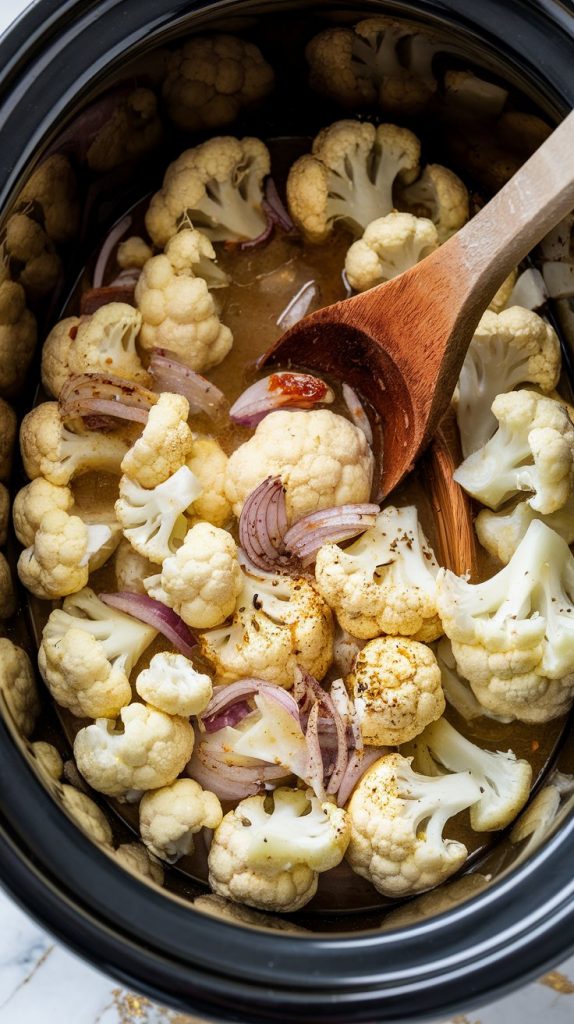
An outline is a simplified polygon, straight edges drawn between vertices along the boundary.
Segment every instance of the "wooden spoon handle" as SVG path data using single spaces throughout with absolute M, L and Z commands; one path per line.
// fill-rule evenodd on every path
M 517 264 L 574 206 L 574 111 L 572 111 L 540 147 L 481 211 L 446 244 L 454 250 L 473 300 L 472 304 L 484 309 L 506 277 Z

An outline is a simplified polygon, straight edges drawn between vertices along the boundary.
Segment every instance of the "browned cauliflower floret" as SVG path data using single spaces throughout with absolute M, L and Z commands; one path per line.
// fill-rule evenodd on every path
M 28 368 L 36 345 L 37 329 L 35 317 L 26 307 L 24 290 L 22 286 L 10 280 L 4 280 L 0 285 L 0 394 L 11 395 L 17 392 L 23 386 Z
M 6 705 L 10 716 L 19 732 L 27 738 L 32 733 L 39 713 L 39 699 L 33 669 L 29 658 L 25 651 L 6 638 L 0 638 L 0 701 Z
M 4 555 L 0 552 L 0 620 L 10 618 L 16 610 L 16 597 L 10 567 Z
M 0 482 L 0 546 L 3 546 L 6 542 L 8 531 L 10 516 L 10 495 L 5 485 Z
M 0 398 L 0 480 L 7 480 L 10 476 L 12 465 L 14 447 L 17 430 L 17 421 L 16 414 L 12 408 L 7 402 Z
M 76 177 L 67 157 L 61 154 L 52 154 L 34 172 L 19 195 L 19 207 L 31 203 L 40 208 L 40 219 L 49 238 L 58 243 L 66 242 L 74 239 L 79 223 L 80 209 Z
M 186 130 L 221 127 L 232 122 L 243 108 L 265 97 L 273 87 L 274 79 L 273 70 L 263 57 L 258 47 L 251 43 L 227 34 L 194 37 L 171 55 L 168 64 L 168 72 L 162 87 L 168 114 L 177 126 Z
M 425 168 L 420 178 L 401 191 L 400 201 L 408 211 L 420 217 L 428 217 L 435 224 L 440 244 L 445 241 L 465 224 L 469 217 L 469 199 L 466 187 L 457 175 L 447 168 L 437 164 L 429 164 Z
M 43 227 L 24 211 L 14 214 L 9 218 L 0 246 L 0 280 L 3 274 L 22 285 L 29 296 L 34 297 L 46 295 L 56 287 L 61 271 L 61 261 Z M 4 272 L 1 265 L 4 264 Z
M 110 170 L 124 162 L 141 156 L 157 146 L 162 138 L 163 130 L 157 107 L 157 98 L 150 89 L 139 88 L 118 100 L 115 109 L 102 126 L 91 143 L 87 152 L 87 163 L 92 170 L 101 172 Z

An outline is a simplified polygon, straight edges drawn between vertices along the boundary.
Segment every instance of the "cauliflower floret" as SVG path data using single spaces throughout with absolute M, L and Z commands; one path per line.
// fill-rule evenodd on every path
M 414 755 L 414 764 L 416 769 L 428 775 L 441 775 L 444 770 L 450 772 L 469 771 L 481 790 L 481 798 L 470 807 L 471 827 L 478 832 L 499 830 L 511 823 L 527 802 L 532 778 L 532 768 L 526 760 L 518 760 L 512 750 L 505 752 L 491 752 L 475 745 L 455 730 L 445 719 L 441 718 L 430 725 L 410 746 Z
M 74 821 L 92 840 L 110 847 L 113 841 L 113 835 L 111 827 L 103 811 L 89 796 L 70 785 L 62 785 L 60 792 L 62 804 Z
M 228 458 L 216 439 L 208 436 L 195 435 L 191 454 L 186 463 L 200 482 L 202 492 L 193 504 L 191 511 L 194 519 L 205 521 L 217 527 L 225 527 L 229 522 L 232 515 L 231 505 L 226 495 L 226 484 L 228 465 Z
M 553 328 L 534 312 L 514 305 L 498 314 L 491 311 L 484 312 L 468 350 L 461 372 L 455 399 L 457 407 L 457 418 L 463 454 L 466 457 L 486 443 L 496 430 L 496 419 L 491 409 L 497 395 L 511 391 L 521 384 L 532 383 L 546 393 L 551 392 L 556 386 L 560 373 L 561 364 L 559 340 Z
M 4 555 L 0 551 L 0 620 L 11 618 L 16 611 L 17 603 L 10 567 Z
M 417 216 L 430 218 L 436 227 L 439 241 L 442 244 L 465 224 L 469 218 L 469 199 L 466 187 L 457 175 L 447 168 L 437 164 L 428 164 L 419 179 L 401 190 L 400 199 L 408 211 Z
M 194 837 L 202 828 L 215 829 L 220 825 L 223 816 L 219 799 L 212 793 L 202 789 L 198 783 L 190 779 L 180 779 L 168 786 L 143 795 L 139 810 L 139 820 L 141 837 L 149 851 L 157 857 L 169 863 L 174 863 L 182 857 L 194 853 Z
M 485 708 L 508 719 L 529 722 L 546 722 L 564 713 L 570 707 L 574 690 L 574 559 L 565 541 L 540 521 L 534 520 L 510 561 L 498 574 L 482 583 L 473 585 L 446 570 L 441 570 L 437 582 L 437 603 L 446 635 L 452 640 L 452 649 L 460 675 L 468 680 L 476 697 Z
M 348 503 L 369 502 L 374 466 L 373 456 L 363 432 L 347 420 L 327 409 L 308 411 L 275 411 L 266 416 L 258 425 L 252 438 L 240 446 L 229 458 L 226 483 L 226 494 L 237 517 L 250 493 L 268 477 L 279 476 L 284 486 L 288 518 L 291 523 L 314 511 Z
M 164 871 L 160 863 L 152 856 L 148 852 L 142 843 L 133 843 L 121 844 L 115 852 L 116 859 L 124 869 L 138 876 L 162 886 L 164 882 Z
M 146 589 L 151 597 L 162 602 L 175 610 L 188 625 L 194 628 L 207 629 L 221 624 L 234 612 L 237 599 L 243 587 L 243 578 L 237 555 L 237 547 L 231 535 L 226 531 L 215 527 L 208 523 L 197 523 L 187 534 L 183 544 L 174 555 L 163 562 L 161 574 L 153 576 L 145 581 Z
M 62 269 L 60 259 L 42 226 L 28 215 L 32 208 L 28 208 L 11 216 L 7 222 L 4 236 L 0 249 L 0 275 L 3 263 L 9 278 L 20 283 L 29 297 L 34 298 L 48 294 L 56 288 Z
M 574 543 L 574 496 L 572 494 L 562 509 L 545 516 L 535 512 L 526 501 L 519 502 L 511 511 L 503 511 L 496 513 L 486 509 L 481 510 L 475 521 L 476 532 L 481 545 L 492 555 L 505 564 L 509 562 L 526 533 L 531 522 L 537 519 L 541 520 L 551 529 L 564 539 L 568 545 Z
M 0 480 L 8 480 L 11 474 L 13 457 L 14 446 L 17 432 L 17 419 L 16 414 L 12 407 L 4 400 L 0 397 Z
M 40 207 L 43 225 L 48 236 L 56 243 L 64 243 L 72 240 L 77 232 L 80 215 L 80 207 L 76 177 L 67 157 L 62 154 L 52 154 L 34 172 L 19 195 L 19 203 L 24 206 L 31 203 Z
M 174 236 L 182 223 L 189 222 L 203 231 L 213 241 L 243 241 L 258 238 L 266 229 L 267 219 L 263 206 L 263 181 L 270 170 L 270 156 L 266 146 L 257 138 L 247 137 L 240 140 L 229 136 L 210 138 L 200 145 L 186 151 L 168 167 L 161 190 L 153 196 L 146 215 L 146 228 L 155 245 L 163 246 Z
M 19 491 L 14 498 L 13 509 L 13 522 L 16 535 L 21 544 L 25 547 L 33 546 L 35 536 L 45 515 L 51 511 L 58 510 L 69 513 L 74 505 L 74 497 L 70 488 L 66 486 L 58 486 L 50 483 L 42 477 L 38 477 Z
M 390 506 L 377 516 L 377 524 L 343 550 L 335 544 L 326 544 L 318 551 L 315 569 L 316 582 L 320 592 L 335 612 L 341 626 L 353 636 L 369 639 L 383 634 L 403 635 L 427 642 L 441 636 L 442 630 L 436 607 L 435 585 L 439 567 L 418 520 L 415 506 L 400 508 Z
M 129 160 L 135 160 L 159 145 L 163 135 L 162 123 L 158 111 L 157 98 L 151 90 L 146 88 L 138 88 L 119 100 L 114 110 L 109 113 L 87 150 L 86 157 L 89 168 L 98 172 L 108 171 Z
M 208 236 L 190 226 L 182 226 L 174 236 L 170 239 L 165 247 L 165 252 L 175 272 L 179 274 L 187 273 L 204 279 L 209 289 L 228 286 L 231 279 L 216 263 L 216 252 Z
M 76 316 L 70 316 L 56 323 L 48 335 L 42 348 L 41 361 L 41 373 L 42 383 L 47 392 L 57 398 L 68 379 L 72 374 L 69 365 L 70 352 L 81 322 L 81 318 Z
M 118 499 L 115 504 L 115 511 L 126 538 L 138 553 L 153 562 L 163 563 L 183 541 L 187 530 L 187 522 L 184 513 L 199 495 L 201 490 L 198 480 L 187 466 L 181 466 L 176 472 L 152 489 L 146 489 L 126 476 L 121 477 Z
M 128 238 L 119 243 L 116 255 L 116 260 L 120 269 L 142 269 L 145 264 L 153 255 L 153 250 L 149 244 L 140 236 L 129 236 Z
M 349 803 L 348 812 L 351 824 L 351 838 L 347 853 L 347 859 L 353 871 L 370 881 L 381 894 L 395 898 L 425 891 L 443 882 L 462 866 L 467 856 L 467 848 L 460 842 L 442 837 L 443 829 L 450 818 L 481 799 L 481 788 L 469 771 L 430 778 L 414 772 L 409 761 L 396 752 L 384 756 L 369 769 L 358 784 Z
M 484 79 L 467 70 L 457 69 L 447 70 L 444 76 L 444 87 L 446 99 L 449 104 L 455 104 L 462 108 L 464 112 L 473 116 L 496 117 L 501 113 L 508 97 L 508 91 L 500 86 Z
M 163 94 L 169 116 L 178 127 L 188 131 L 218 128 L 234 121 L 242 109 L 264 98 L 272 89 L 274 82 L 273 70 L 254 44 L 227 34 L 194 37 L 170 55 L 167 73 L 163 86 Z
M 114 566 L 117 590 L 146 595 L 144 580 L 156 572 L 157 566 L 137 552 L 124 537 L 120 543 L 116 551 Z
M 176 357 L 196 371 L 203 371 L 220 363 L 232 347 L 233 337 L 228 327 L 220 322 L 214 300 L 204 279 L 194 275 L 192 268 L 177 268 L 172 262 L 167 250 L 165 254 L 152 257 L 144 266 L 135 288 L 135 300 L 142 317 L 140 344 L 146 350 L 162 347 L 174 353 Z
M 32 733 L 40 710 L 39 698 L 33 669 L 29 658 L 25 651 L 6 638 L 0 636 L 0 701 L 7 709 L 8 715 L 21 735 L 27 737 Z
M 300 910 L 316 893 L 319 873 L 337 866 L 343 858 L 349 839 L 349 826 L 345 811 L 329 802 L 321 803 L 312 794 L 280 787 L 272 795 L 251 797 L 241 801 L 235 809 L 227 814 L 215 832 L 209 854 L 209 882 L 214 892 L 230 899 L 256 908 L 282 912 Z
M 424 107 L 438 86 L 432 68 L 432 58 L 437 48 L 429 37 L 399 22 L 383 17 L 372 17 L 359 22 L 353 29 L 331 28 L 320 33 L 311 40 L 306 49 L 306 55 L 310 68 L 310 83 L 313 88 L 347 106 L 354 107 L 378 102 L 383 109 L 409 114 L 417 113 Z
M 345 260 L 345 271 L 350 285 L 357 291 L 361 292 L 391 279 L 409 269 L 438 247 L 438 236 L 432 221 L 405 213 L 392 212 L 383 217 L 377 219 L 367 226 L 362 238 L 353 243 L 347 252 Z
M 18 562 L 18 574 L 23 585 L 38 598 L 49 600 L 69 595 L 82 589 L 88 582 L 90 572 L 102 566 L 113 553 L 121 535 L 118 523 L 87 525 L 77 516 L 72 516 L 60 509 L 54 509 L 44 514 L 32 545 L 21 552 Z
M 0 283 L 0 394 L 9 396 L 19 391 L 25 382 L 27 371 L 33 355 L 37 339 L 37 330 L 36 319 L 26 307 L 24 290 L 21 285 L 7 279 Z
M 168 714 L 188 717 L 201 714 L 210 702 L 213 691 L 210 677 L 197 671 L 190 661 L 181 654 L 163 652 L 153 657 L 148 668 L 140 672 L 136 680 L 136 691 L 145 702 Z
M 38 741 L 30 745 L 31 749 L 40 772 L 51 781 L 59 781 L 62 777 L 64 769 L 63 761 L 58 751 L 52 744 L 42 741 Z
M 419 171 L 420 143 L 416 136 L 407 129 L 388 124 L 375 128 L 372 124 L 349 120 L 342 120 L 322 129 L 313 142 L 312 153 L 300 157 L 290 169 L 287 184 L 287 197 L 290 213 L 295 223 L 311 241 L 321 242 L 327 239 L 337 221 L 341 221 L 357 235 L 361 234 L 371 222 L 390 213 L 394 209 L 393 188 L 395 181 L 412 182 Z
M 189 413 L 189 403 L 183 395 L 164 392 L 159 397 L 157 404 L 151 408 L 143 432 L 123 459 L 121 466 L 122 472 L 143 487 L 152 488 L 165 481 L 184 465 L 193 445 L 193 436 L 187 424 Z
M 235 924 L 248 925 L 297 934 L 308 934 L 308 930 L 293 923 L 291 919 L 284 919 L 271 915 L 267 912 L 262 913 L 214 894 L 211 893 L 197 897 L 193 902 L 194 908 L 210 916 L 223 920 L 230 921 Z
M 487 309 L 495 313 L 500 313 L 510 305 L 509 301 L 514 289 L 517 279 L 517 271 L 515 268 L 505 279 L 493 297 Z
M 64 423 L 60 415 L 57 402 L 45 402 L 36 407 L 24 417 L 20 430 L 20 445 L 25 471 L 32 480 L 43 475 L 49 483 L 65 486 L 76 476 L 95 470 L 117 474 L 128 446 L 123 438 L 109 434 L 92 431 L 81 433 L 72 432 Z
M 155 629 L 125 614 L 107 606 L 97 598 L 92 590 L 86 588 L 77 594 L 65 599 L 62 609 L 53 610 L 44 628 L 38 658 L 39 669 L 55 701 L 78 717 L 115 717 L 120 709 L 131 700 L 130 672 L 156 635 Z
M 10 495 L 8 489 L 4 484 L 0 483 L 0 546 L 2 546 L 6 543 L 8 532 L 10 517 Z
M 358 654 L 353 672 L 346 681 L 354 703 L 358 723 L 365 744 L 373 746 L 397 745 L 411 740 L 444 713 L 445 703 L 441 682 L 441 673 L 434 654 L 428 646 L 413 640 L 385 637 L 372 640 Z
M 142 792 L 170 785 L 182 771 L 192 754 L 194 742 L 194 732 L 189 722 L 182 718 L 169 716 L 151 707 L 141 704 L 132 704 L 120 710 L 121 725 L 106 718 L 101 718 L 78 732 L 74 744 L 74 754 L 78 769 L 92 788 L 108 796 L 130 800 Z
M 466 458 L 452 476 L 465 490 L 484 504 L 495 510 L 507 499 L 522 491 L 534 492 L 527 502 L 536 511 L 546 515 L 563 508 L 572 493 L 574 485 L 574 427 L 565 408 L 558 402 L 527 390 L 498 395 L 492 405 L 492 411 L 499 425 L 495 434 L 483 446 Z
M 316 679 L 321 680 L 327 672 L 333 658 L 333 627 L 330 609 L 308 581 L 303 578 L 251 573 L 243 572 L 243 586 L 238 598 L 235 614 L 230 624 L 204 633 L 199 638 L 201 651 L 214 667 L 218 682 L 230 682 L 237 679 L 252 677 L 268 681 L 289 689 L 293 684 L 298 665 Z

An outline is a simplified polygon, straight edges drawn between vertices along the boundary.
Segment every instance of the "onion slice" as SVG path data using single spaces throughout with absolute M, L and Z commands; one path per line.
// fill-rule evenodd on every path
M 291 555 L 299 559 L 304 567 L 313 562 L 319 549 L 326 543 L 339 543 L 357 536 L 375 525 L 379 507 L 373 503 L 362 503 L 337 506 L 309 514 L 298 521 L 288 530 L 284 537 L 285 548 Z
M 204 413 L 212 419 L 218 419 L 227 409 L 227 402 L 223 393 L 207 379 L 176 359 L 173 354 L 164 349 L 155 348 L 152 353 L 149 371 L 154 381 L 154 386 L 158 392 L 167 391 L 183 395 L 189 402 L 191 414 Z
M 314 303 L 319 301 L 319 288 L 314 280 L 308 280 L 291 299 L 277 319 L 276 324 L 285 331 L 292 327 L 310 311 Z
M 116 376 L 98 373 L 74 375 L 64 384 L 59 399 L 59 408 L 62 419 L 67 420 L 83 417 L 88 428 L 96 421 L 93 417 L 110 417 L 145 424 L 151 407 L 157 402 L 157 395 L 143 386 Z
M 368 746 L 354 751 L 349 759 L 344 773 L 339 784 L 337 795 L 337 804 L 342 807 L 346 804 L 354 789 L 368 768 L 388 752 L 386 748 Z
M 247 678 L 217 689 L 201 717 L 204 726 L 207 732 L 214 732 L 224 727 L 216 722 L 220 716 L 236 704 L 256 695 L 261 694 L 281 705 L 294 719 L 299 720 L 299 711 L 297 703 L 293 696 L 281 687 L 255 678 Z
M 112 228 L 105 239 L 98 256 L 95 267 L 93 277 L 93 289 L 99 289 L 103 284 L 106 268 L 113 250 L 117 243 L 127 231 L 131 225 L 132 221 L 132 217 L 128 214 L 116 223 Z
M 284 540 L 287 530 L 287 518 L 284 485 L 279 477 L 268 477 L 246 499 L 239 520 L 239 532 L 240 544 L 249 562 L 258 569 L 268 572 L 280 569 L 297 568 L 297 561 L 287 555 Z
M 310 409 L 321 403 L 333 403 L 334 394 L 331 388 L 319 378 L 308 374 L 281 371 L 259 380 L 244 391 L 235 402 L 230 411 L 230 417 L 234 422 L 249 427 L 254 427 L 269 413 L 281 408 Z
M 263 201 L 263 207 L 269 219 L 287 232 L 291 232 L 295 231 L 295 225 L 279 195 L 273 178 L 268 175 L 265 185 L 265 197 Z
M 119 281 L 119 280 L 109 285 L 98 288 L 91 288 L 81 294 L 80 299 L 80 315 L 85 316 L 91 315 L 103 306 L 113 302 L 121 302 L 134 305 L 134 285 L 128 281 Z
M 144 622 L 157 630 L 183 654 L 189 658 L 193 655 L 196 645 L 195 635 L 177 613 L 160 602 L 153 599 L 148 596 L 126 592 L 104 593 L 99 595 L 101 601 L 107 605 Z
M 369 445 L 372 447 L 374 438 L 370 422 L 363 406 L 356 392 L 347 384 L 343 382 L 342 389 L 342 395 L 352 420 L 356 427 L 363 432 Z
M 257 794 L 265 784 L 290 777 L 291 773 L 282 766 L 270 765 L 264 762 L 256 766 L 230 766 L 206 749 L 205 744 L 200 741 L 196 743 L 192 757 L 185 770 L 186 774 L 196 781 L 205 789 L 215 793 L 222 800 L 236 801 Z

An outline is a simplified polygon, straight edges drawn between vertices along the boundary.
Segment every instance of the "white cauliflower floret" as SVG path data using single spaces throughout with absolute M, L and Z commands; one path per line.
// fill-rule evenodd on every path
M 109 846 L 113 843 L 113 837 L 112 828 L 103 811 L 89 796 L 70 785 L 63 785 L 60 790 L 62 804 L 74 821 L 94 841 Z
M 453 474 L 453 478 L 470 494 L 486 505 L 495 510 L 507 499 L 522 491 L 534 492 L 527 502 L 533 509 L 546 515 L 563 508 L 572 493 L 574 485 L 574 427 L 565 408 L 558 401 L 525 390 L 498 395 L 492 405 L 492 411 L 499 425 L 493 437 L 464 461 Z
M 447 820 L 481 799 L 480 787 L 469 771 L 430 778 L 414 772 L 409 761 L 396 752 L 384 756 L 371 767 L 359 782 L 349 803 L 348 812 L 351 823 L 351 838 L 347 853 L 347 859 L 352 869 L 373 884 L 379 893 L 396 898 L 424 891 L 442 883 L 462 866 L 467 856 L 467 850 L 463 843 L 442 837 Z
M 417 216 L 430 218 L 436 227 L 439 243 L 443 243 L 464 225 L 469 220 L 469 199 L 466 187 L 457 175 L 447 168 L 437 164 L 428 164 L 419 179 L 401 190 L 400 199 L 401 203 L 408 211 Z
M 39 698 L 33 669 L 29 658 L 25 651 L 4 637 L 0 637 L 0 701 L 7 709 L 8 713 L 6 717 L 12 720 L 17 730 L 22 736 L 27 737 L 32 733 L 40 710 Z
M 185 227 L 181 226 L 176 235 L 171 238 L 165 247 L 165 253 L 175 272 L 179 274 L 186 273 L 204 279 L 209 289 L 224 287 L 230 283 L 230 277 L 216 263 L 216 253 L 211 241 L 206 234 L 192 227 Z
M 62 758 L 58 751 L 52 744 L 42 741 L 37 741 L 30 746 L 40 773 L 53 782 L 58 781 L 62 778 L 64 767 Z
M 220 801 L 213 793 L 202 789 L 198 783 L 190 779 L 179 779 L 169 786 L 144 794 L 139 809 L 139 821 L 141 837 L 147 848 L 152 854 L 168 863 L 174 863 L 182 857 L 194 853 L 194 837 L 202 828 L 215 829 L 220 825 L 223 816 Z
M 244 502 L 254 489 L 268 477 L 280 477 L 285 489 L 288 519 L 291 523 L 314 511 L 348 503 L 369 502 L 374 466 L 373 456 L 363 432 L 347 420 L 327 409 L 308 411 L 275 411 L 266 416 L 258 425 L 252 438 L 235 450 L 229 459 L 226 484 L 226 493 L 236 516 L 240 515 Z
M 0 480 L 7 480 L 11 473 L 13 457 L 13 453 L 17 431 L 17 420 L 16 413 L 8 403 L 0 398 Z
M 78 717 L 115 717 L 120 709 L 131 700 L 130 672 L 156 635 L 155 629 L 125 614 L 107 606 L 97 598 L 92 590 L 86 588 L 79 593 L 65 600 L 61 609 L 53 610 L 44 628 L 38 659 L 40 671 L 55 701 Z
M 525 759 L 518 760 L 512 750 L 494 752 L 478 747 L 458 732 L 442 717 L 432 724 L 410 745 L 416 769 L 428 775 L 441 775 L 444 771 L 451 772 L 469 771 L 480 787 L 482 797 L 470 807 L 470 826 L 477 832 L 500 830 L 511 823 L 527 802 L 529 795 L 533 769 Z
M 115 852 L 116 859 L 124 869 L 138 876 L 162 886 L 164 882 L 164 870 L 160 863 L 148 852 L 142 843 L 126 843 L 119 846 Z
M 116 254 L 116 260 L 120 269 L 142 269 L 144 265 L 153 255 L 153 250 L 147 242 L 140 236 L 130 236 L 119 243 Z
M 230 682 L 240 678 L 252 677 L 268 681 L 287 688 L 293 686 L 297 665 L 321 681 L 331 664 L 333 653 L 333 627 L 330 609 L 308 581 L 302 578 L 255 573 L 243 571 L 243 585 L 231 624 L 205 632 L 198 638 L 202 652 L 215 669 L 217 682 Z
M 121 535 L 118 523 L 88 525 L 80 518 L 59 509 L 54 509 L 45 514 L 35 535 L 33 544 L 21 552 L 18 562 L 18 574 L 23 585 L 38 598 L 48 600 L 66 596 L 82 589 L 88 582 L 90 572 L 102 566 L 113 553 Z
M 194 517 L 202 521 L 206 521 L 217 527 L 225 527 L 229 522 L 232 515 L 231 505 L 226 495 L 226 485 L 228 458 L 216 439 L 208 436 L 195 435 L 191 455 L 187 460 L 187 464 L 199 481 L 203 491 L 194 502 L 191 510 Z
M 322 803 L 309 793 L 279 787 L 272 795 L 251 797 L 241 801 L 234 810 L 226 814 L 214 835 L 209 854 L 209 882 L 214 892 L 230 899 L 256 908 L 282 912 L 291 912 L 302 908 L 316 893 L 319 873 L 337 866 L 343 858 L 349 839 L 349 826 L 345 811 L 328 802 Z
M 503 511 L 496 513 L 486 509 L 481 510 L 475 521 L 476 532 L 481 545 L 492 555 L 505 564 L 509 562 L 526 533 L 531 522 L 538 519 L 543 521 L 546 525 L 564 539 L 568 545 L 574 543 L 574 495 L 571 495 L 565 505 L 557 511 L 546 516 L 537 512 L 525 501 L 520 502 L 510 511 Z
M 116 551 L 114 563 L 117 590 L 146 595 L 144 580 L 156 572 L 157 566 L 137 552 L 124 537 L 120 543 Z
M 298 227 L 311 241 L 321 242 L 327 239 L 337 221 L 341 221 L 357 235 L 361 234 L 371 222 L 390 213 L 394 209 L 393 188 L 395 181 L 413 181 L 419 170 L 420 144 L 416 136 L 407 129 L 386 123 L 375 128 L 372 124 L 343 119 L 321 130 L 313 142 L 312 153 L 300 157 L 290 169 L 287 184 L 287 199 L 291 216 Z
M 204 371 L 220 363 L 232 347 L 233 337 L 228 327 L 220 322 L 214 300 L 203 277 L 196 276 L 191 266 L 182 265 L 179 250 L 174 246 L 180 236 L 176 235 L 166 249 L 166 253 L 154 256 L 145 264 L 135 288 L 135 300 L 142 317 L 140 343 L 143 349 L 165 348 L 195 371 Z
M 437 602 L 446 635 L 452 640 L 452 649 L 460 675 L 468 680 L 480 704 L 497 715 L 526 722 L 546 722 L 566 712 L 570 706 L 574 691 L 574 558 L 564 540 L 540 521 L 533 521 L 508 564 L 498 574 L 482 583 L 474 585 L 442 569 L 437 581 Z
M 511 391 L 519 385 L 530 383 L 536 385 L 545 393 L 551 392 L 556 386 L 560 373 L 561 362 L 559 340 L 553 328 L 534 312 L 515 306 L 498 313 L 490 311 L 484 313 L 475 332 L 464 362 L 455 396 L 458 423 L 463 454 L 466 457 L 486 443 L 496 430 L 496 419 L 491 409 L 497 395 Z
M 237 547 L 232 537 L 227 531 L 214 527 L 208 523 L 197 523 L 187 534 L 183 544 L 174 555 L 163 561 L 161 574 L 147 579 L 144 584 L 150 596 L 174 609 L 188 625 L 194 628 L 208 629 L 221 624 L 232 614 L 243 586 L 243 578 L 237 555 Z
M 437 612 L 435 590 L 438 564 L 419 523 L 416 507 L 397 508 L 390 506 L 378 515 L 376 525 L 343 550 L 335 544 L 325 544 L 317 554 L 315 573 L 318 589 L 335 612 L 341 626 L 353 636 L 369 639 L 383 634 L 403 635 L 427 642 L 441 636 L 442 628 Z
M 184 512 L 200 494 L 200 486 L 195 476 L 187 466 L 181 466 L 172 476 L 152 489 L 144 488 L 126 476 L 121 477 L 118 499 L 115 504 L 115 511 L 126 538 L 138 553 L 153 562 L 161 563 L 172 554 L 183 540 L 188 527 Z
M 185 396 L 165 392 L 160 395 L 157 404 L 150 409 L 147 421 L 142 433 L 124 457 L 121 466 L 121 471 L 142 487 L 153 488 L 165 481 L 184 465 L 193 445 L 193 436 L 187 424 L 189 413 L 189 404 Z
M 352 28 L 329 28 L 316 35 L 307 46 L 306 55 L 310 68 L 310 83 L 313 88 L 347 106 L 354 107 L 378 102 L 383 109 L 409 114 L 417 113 L 424 107 L 436 89 L 437 83 L 432 68 L 432 58 L 437 48 L 429 37 L 400 22 L 382 17 L 372 17 L 359 22 Z
M 11 570 L 8 562 L 5 556 L 0 551 L 0 620 L 11 618 L 17 609 L 17 604 Z
M 188 131 L 217 128 L 232 123 L 244 108 L 264 98 L 273 87 L 275 73 L 254 44 L 231 35 L 220 33 L 192 38 L 170 55 L 166 77 L 163 84 L 163 95 L 169 117 L 179 127 Z
M 185 718 L 202 713 L 210 702 L 213 691 L 210 677 L 197 671 L 191 662 L 181 654 L 162 652 L 153 657 L 148 668 L 139 673 L 135 684 L 138 695 L 147 703 L 170 715 L 177 715 Z
M 0 281 L 0 394 L 9 396 L 19 391 L 25 383 L 27 371 L 33 355 L 37 339 L 37 328 L 35 316 L 27 309 L 25 292 L 21 285 L 8 279 Z
M 346 682 L 354 703 L 357 721 L 365 744 L 375 746 L 399 745 L 412 739 L 443 714 L 445 707 L 440 670 L 432 650 L 423 644 L 409 639 L 386 637 L 372 640 L 358 654 L 353 671 Z
M 192 754 L 194 741 L 194 732 L 189 722 L 182 718 L 169 716 L 151 707 L 141 704 L 132 704 L 120 710 L 121 725 L 106 718 L 101 718 L 78 732 L 74 744 L 74 754 L 78 769 L 92 788 L 108 796 L 130 800 L 141 792 L 170 785 L 182 771 Z
M 83 433 L 73 432 L 65 425 L 60 416 L 57 402 L 45 402 L 36 407 L 24 417 L 20 430 L 20 447 L 25 470 L 30 479 L 43 476 L 52 484 L 65 486 L 76 476 L 92 471 L 119 473 L 121 462 L 129 446 L 122 437 L 90 430 Z
M 345 271 L 350 285 L 357 291 L 361 292 L 391 279 L 409 269 L 438 247 L 438 236 L 432 221 L 406 213 L 392 212 L 385 216 L 377 219 L 368 225 L 361 239 L 353 243 L 347 252 L 345 260 Z
M 14 498 L 13 509 L 13 524 L 17 538 L 24 547 L 29 547 L 33 545 L 35 536 L 45 515 L 49 512 L 56 510 L 70 513 L 74 505 L 74 497 L 70 488 L 66 486 L 58 486 L 50 483 L 42 477 L 38 477 L 19 491 Z
M 149 384 L 149 377 L 142 365 L 136 347 L 136 341 L 141 325 L 141 314 L 127 303 L 113 302 L 101 306 L 91 315 L 79 318 L 69 317 L 56 324 L 48 336 L 42 350 L 42 382 L 50 393 L 58 397 L 66 381 L 73 375 L 88 373 L 108 373 L 144 385 Z
M 263 181 L 270 170 L 270 156 L 266 146 L 258 139 L 250 137 L 241 139 L 226 136 L 213 138 L 183 153 L 167 169 L 161 190 L 153 196 L 146 215 L 146 228 L 155 245 L 164 246 L 183 223 L 190 222 L 205 233 L 213 241 L 242 241 L 257 239 L 266 229 L 267 219 L 263 206 Z

